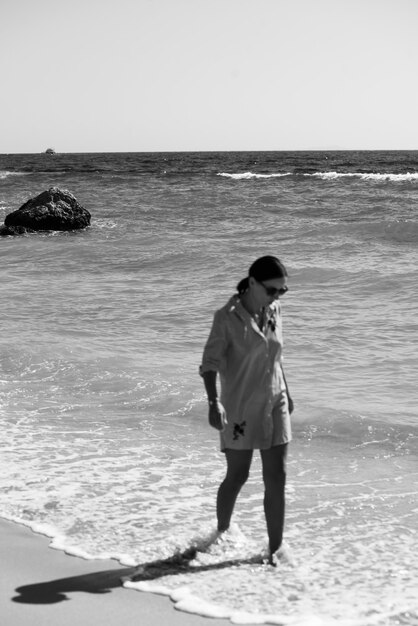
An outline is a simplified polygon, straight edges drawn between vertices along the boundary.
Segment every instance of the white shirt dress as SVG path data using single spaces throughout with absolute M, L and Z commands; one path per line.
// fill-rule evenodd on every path
M 274 446 L 288 443 L 291 439 L 291 428 L 286 387 L 281 364 L 283 347 L 282 324 L 279 301 L 274 302 L 265 310 L 263 327 L 260 329 L 255 320 L 244 308 L 237 294 L 231 298 L 227 304 L 215 313 L 212 327 L 204 351 L 200 372 L 215 371 L 220 374 L 221 392 L 220 399 L 226 411 L 228 423 L 224 431 L 220 433 L 221 450 L 230 449 L 240 450 L 257 449 L 268 449 Z

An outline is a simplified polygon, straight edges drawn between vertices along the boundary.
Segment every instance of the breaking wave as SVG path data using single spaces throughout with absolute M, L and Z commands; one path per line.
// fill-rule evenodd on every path
M 17 172 L 5 170 L 0 170 L 0 180 L 3 180 L 9 177 L 10 176 L 23 176 L 26 174 L 23 172 Z
M 263 174 L 251 172 L 237 173 L 228 173 L 224 172 L 216 174 L 219 176 L 236 180 L 266 179 L 287 177 L 294 176 L 298 176 L 314 178 L 318 178 L 324 180 L 334 180 L 343 178 L 364 180 L 369 181 L 383 182 L 387 181 L 394 182 L 418 182 L 418 172 L 409 172 L 400 174 L 394 173 L 366 173 L 358 172 L 344 173 L 331 171 L 329 172 L 299 173 L 293 173 L 289 172 L 279 173 Z
M 332 180 L 340 178 L 357 178 L 363 180 L 368 180 L 381 182 L 382 181 L 402 182 L 407 181 L 413 182 L 418 181 L 418 172 L 409 173 L 409 172 L 401 174 L 389 173 L 368 173 L 354 172 L 350 173 L 328 172 L 316 172 L 311 174 L 304 174 L 304 176 L 316 177 L 325 180 Z
M 238 173 L 234 174 L 226 173 L 219 173 L 216 175 L 223 177 L 229 178 L 237 180 L 263 179 L 276 178 L 284 177 L 293 175 L 289 172 L 284 173 L 264 174 L 260 174 L 249 172 L 244 173 Z

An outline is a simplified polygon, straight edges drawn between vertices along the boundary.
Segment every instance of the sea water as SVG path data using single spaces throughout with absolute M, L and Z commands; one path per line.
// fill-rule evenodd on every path
M 234 623 L 396 625 L 418 623 L 417 513 L 418 509 L 417 368 L 418 152 L 261 152 L 252 153 L 205 153 L 0 155 L 0 219 L 51 185 L 70 190 L 92 214 L 91 227 L 82 232 L 33 234 L 0 239 L 2 316 L 0 356 L 0 515 L 50 536 L 52 546 L 90 559 L 111 557 L 138 569 L 132 588 L 169 593 L 180 609 L 230 618 Z M 226 302 L 254 259 L 265 254 L 279 255 L 289 270 L 289 292 L 282 299 L 285 342 L 285 371 L 296 407 L 292 418 L 294 439 L 289 450 L 285 542 L 287 555 L 275 569 L 260 561 L 266 542 L 260 460 L 255 453 L 251 476 L 237 503 L 232 530 L 213 542 L 216 492 L 225 470 L 216 432 L 207 425 L 207 405 L 198 368 L 214 311 Z M 197 545 L 197 557 L 186 562 L 177 555 Z

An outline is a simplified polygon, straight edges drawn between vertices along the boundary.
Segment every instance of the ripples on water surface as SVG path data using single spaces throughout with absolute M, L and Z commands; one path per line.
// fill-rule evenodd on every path
M 295 438 L 290 450 L 286 538 L 295 564 L 284 563 L 276 570 L 253 562 L 265 545 L 259 458 L 236 508 L 237 529 L 193 560 L 191 574 L 157 567 L 154 581 L 147 568 L 139 584 L 158 585 L 172 591 L 185 585 L 194 595 L 233 611 L 235 621 L 265 620 L 268 613 L 280 624 L 292 618 L 360 624 L 414 624 L 417 620 L 417 537 L 416 320 L 415 273 L 418 243 L 416 153 L 251 154 L 235 155 L 58 155 L 47 162 L 43 156 L 0 157 L 0 218 L 51 184 L 71 190 L 93 215 L 92 227 L 83 233 L 40 234 L 0 240 L 3 331 L 0 356 L 0 391 L 2 430 L 0 515 L 26 523 L 54 537 L 54 545 L 89 557 L 112 555 L 128 565 L 167 558 L 209 535 L 214 528 L 214 498 L 224 470 L 215 432 L 206 426 L 206 405 L 197 369 L 213 312 L 227 299 L 253 259 L 267 252 L 279 254 L 290 268 L 290 293 L 283 299 L 286 371 L 298 406 L 293 419 Z M 184 608 L 190 607 L 190 596 L 180 593 Z M 239 566 L 221 567 L 226 560 L 241 561 Z

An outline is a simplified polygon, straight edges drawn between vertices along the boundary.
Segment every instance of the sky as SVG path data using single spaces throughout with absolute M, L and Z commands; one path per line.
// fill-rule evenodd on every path
M 0 0 L 0 153 L 39 153 L 52 146 L 57 152 L 140 152 L 145 151 L 418 149 L 418 0 Z

